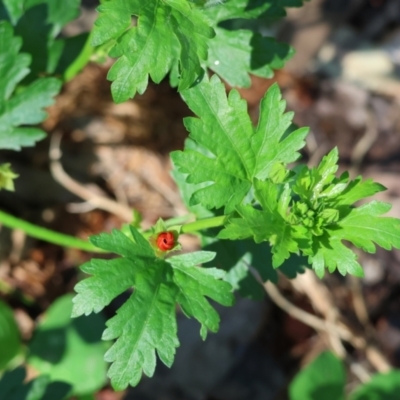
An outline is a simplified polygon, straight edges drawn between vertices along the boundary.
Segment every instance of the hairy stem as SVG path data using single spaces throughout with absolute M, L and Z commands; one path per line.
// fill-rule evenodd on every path
M 47 229 L 28 222 L 13 216 L 3 211 L 0 211 L 0 224 L 12 229 L 20 229 L 30 236 L 53 244 L 59 245 L 63 247 L 79 249 L 84 251 L 93 252 L 105 252 L 98 248 L 88 241 Z M 182 233 L 191 233 L 215 227 L 223 226 L 225 218 L 225 216 L 219 216 L 199 220 L 182 225 Z M 178 217 L 165 221 L 168 226 L 186 219 L 186 217 Z M 142 232 L 145 237 L 149 236 L 151 232 Z
M 0 224 L 13 229 L 20 229 L 30 236 L 44 241 L 66 247 L 74 248 L 90 252 L 102 252 L 102 250 L 98 248 L 88 241 L 71 236 L 63 234 L 41 227 L 18 218 L 2 211 L 0 211 Z
M 199 220 L 183 225 L 182 228 L 181 232 L 184 233 L 189 233 L 216 227 L 223 226 L 226 216 L 216 216 L 218 217 L 213 217 Z

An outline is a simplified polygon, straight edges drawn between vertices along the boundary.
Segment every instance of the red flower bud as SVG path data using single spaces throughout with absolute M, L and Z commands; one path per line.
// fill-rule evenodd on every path
M 172 232 L 166 231 L 168 232 L 161 232 L 157 237 L 156 243 L 158 248 L 162 251 L 168 251 L 172 249 L 175 245 L 175 240 L 174 236 Z

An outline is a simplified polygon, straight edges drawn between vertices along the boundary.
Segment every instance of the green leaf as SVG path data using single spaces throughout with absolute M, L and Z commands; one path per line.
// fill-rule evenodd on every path
M 271 78 L 273 75 L 273 70 L 282 68 L 287 60 L 291 58 L 294 52 L 289 45 L 276 41 L 274 38 L 264 37 L 249 30 L 236 30 L 232 31 L 216 27 L 216 37 L 209 41 L 209 54 L 207 62 L 207 66 L 223 78 L 226 82 L 232 86 L 245 87 L 250 87 L 251 83 L 249 73 L 266 78 Z
M 173 269 L 173 280 L 178 289 L 177 300 L 186 316 L 196 318 L 201 324 L 201 335 L 204 341 L 206 337 L 207 331 L 217 332 L 219 327 L 219 318 L 218 314 L 205 298 L 206 296 L 219 303 L 226 306 L 232 305 L 233 301 L 230 284 L 221 280 L 225 275 L 225 271 L 214 268 L 204 268 L 202 269 L 191 266 L 210 261 L 215 258 L 215 253 L 202 251 L 204 252 L 191 253 L 172 257 L 168 259 Z
M 161 81 L 171 69 L 175 59 L 176 49 L 179 48 L 178 55 L 181 73 L 179 84 L 179 90 L 187 89 L 202 73 L 201 62 L 207 58 L 207 39 L 214 36 L 214 32 L 200 11 L 194 8 L 185 0 L 153 0 L 145 2 L 137 0 L 115 0 L 104 2 L 98 9 L 100 15 L 95 25 L 92 44 L 96 46 L 113 39 L 117 41 L 109 56 L 119 58 L 110 70 L 108 78 L 112 81 L 112 92 L 115 102 L 122 102 L 134 96 L 136 92 L 143 93 L 147 86 L 149 76 L 157 83 Z M 137 16 L 137 26 L 131 27 L 133 16 Z
M 54 25 L 54 31 L 53 35 L 56 36 L 67 23 L 78 17 L 80 5 L 80 0 L 71 0 L 63 2 L 57 2 L 50 0 L 2 0 L 7 10 L 13 24 L 15 25 L 16 23 L 26 11 L 40 4 L 45 4 L 48 8 L 48 12 L 47 23 Z
M 270 281 L 274 283 L 278 283 L 278 275 L 272 264 L 272 256 L 271 247 L 266 242 L 257 244 L 252 240 L 218 240 L 217 238 L 209 236 L 212 232 L 206 232 L 202 237 L 202 241 L 205 250 L 216 252 L 214 263 L 217 267 L 227 271 L 227 273 L 224 279 L 231 284 L 234 289 L 239 291 L 241 296 L 256 300 L 262 300 L 265 296 L 265 291 L 261 284 L 254 276 L 250 268 L 254 268 L 259 275 L 263 282 Z M 296 255 L 292 255 L 289 260 L 286 260 L 279 270 L 292 279 L 304 270 L 303 266 L 306 265 L 306 260 Z
M 342 275 L 349 273 L 354 276 L 363 277 L 364 273 L 362 267 L 357 261 L 358 258 L 356 254 L 343 244 L 336 236 L 330 237 L 331 232 L 328 232 L 314 240 L 313 255 L 309 257 L 309 261 L 318 276 L 322 279 L 326 267 L 332 273 L 337 268 Z
M 353 392 L 350 396 L 350 400 L 396 400 L 399 398 L 400 386 L 400 370 L 394 370 L 389 372 L 376 374 L 372 377 L 370 381 L 362 385 Z
M 285 15 L 284 6 L 280 0 L 233 0 L 225 2 L 220 1 L 154 0 L 142 4 L 137 0 L 110 0 L 104 2 L 98 9 L 100 13 L 94 32 L 93 45 L 97 45 L 113 40 L 117 42 L 109 55 L 119 59 L 110 70 L 109 79 L 113 81 L 112 88 L 113 97 L 116 102 L 122 102 L 134 96 L 136 92 L 143 93 L 146 88 L 149 75 L 157 84 L 169 71 L 171 84 L 182 90 L 189 88 L 203 73 L 201 65 L 205 64 L 232 85 L 248 87 L 250 83 L 249 73 L 264 77 L 271 77 L 274 69 L 282 67 L 285 61 L 293 55 L 293 50 L 288 46 L 249 30 L 229 31 L 217 25 L 233 18 L 278 18 Z M 132 17 L 136 26 L 132 27 Z M 234 59 L 234 63 L 229 62 Z
M 361 207 L 350 209 L 347 215 L 327 229 L 324 235 L 314 241 L 314 253 L 309 259 L 318 276 L 322 277 L 324 273 L 324 264 L 331 272 L 337 268 L 342 275 L 349 273 L 356 276 L 363 276 L 363 271 L 357 260 L 357 256 L 340 241 L 344 240 L 349 241 L 358 247 L 370 253 L 375 253 L 376 250 L 375 243 L 389 251 L 392 247 L 400 248 L 400 220 L 395 218 L 383 217 L 379 216 L 390 210 L 391 205 L 387 203 L 373 201 Z
M 388 203 L 374 201 L 358 208 L 352 209 L 348 215 L 339 222 L 340 230 L 335 232 L 335 236 L 343 240 L 348 240 L 358 247 L 369 253 L 375 253 L 376 250 L 374 242 L 386 250 L 390 250 L 394 247 L 400 249 L 400 220 L 396 218 L 384 217 L 379 216 L 386 213 L 393 207 Z
M 306 228 L 299 229 L 288 224 L 277 212 L 261 211 L 257 210 L 250 206 L 237 206 L 237 212 L 241 218 L 231 218 L 228 223 L 227 227 L 221 231 L 218 237 L 222 239 L 228 239 L 233 240 L 242 239 L 253 236 L 256 243 L 260 243 L 264 241 L 269 241 L 272 248 L 272 253 L 273 267 L 277 268 L 282 265 L 285 260 L 289 258 L 290 254 L 298 252 L 299 248 L 298 239 L 307 234 Z
M 324 197 L 328 196 L 339 195 L 335 189 L 332 194 L 332 188 L 336 188 L 339 186 L 341 190 L 345 190 L 346 184 L 338 185 L 336 182 L 333 186 L 328 186 L 335 178 L 335 174 L 338 168 L 337 162 L 338 162 L 338 149 L 334 147 L 328 155 L 324 156 L 319 166 L 309 169 L 305 166 L 300 167 L 293 186 L 293 191 L 300 196 L 300 199 L 304 202 L 310 202 L 314 204 L 319 197 Z
M 10 191 L 14 191 L 14 179 L 16 179 L 19 175 L 14 173 L 11 169 L 11 168 L 9 163 L 5 163 L 0 165 L 0 190 L 3 189 Z
M 234 289 L 239 291 L 242 296 L 259 300 L 265 297 L 265 291 L 249 270 L 249 266 L 255 268 L 264 282 L 269 280 L 275 283 L 278 281 L 278 275 L 271 263 L 272 257 L 271 248 L 266 242 L 257 244 L 252 240 L 220 240 L 216 237 L 219 232 L 216 230 L 210 230 L 201 233 L 201 239 L 204 250 L 211 251 L 217 253 L 213 263 L 218 267 L 228 272 L 224 279 L 231 284 Z M 172 175 L 179 188 L 183 200 L 188 209 L 195 214 L 198 219 L 216 215 L 200 205 L 193 206 L 189 206 L 190 198 L 194 192 L 205 185 L 196 185 L 185 182 L 186 175 L 173 168 Z M 306 263 L 306 259 L 293 255 L 280 267 L 280 271 L 293 279 L 297 274 L 303 272 L 303 267 Z M 185 147 L 207 154 L 200 146 L 190 139 L 185 140 Z
M 15 34 L 23 40 L 21 51 L 29 54 L 33 57 L 30 67 L 30 73 L 22 83 L 28 83 L 48 73 L 53 73 L 58 59 L 61 54 L 62 48 L 60 48 L 61 42 L 53 40 L 51 33 L 51 25 L 47 23 L 47 7 L 42 4 L 26 10 L 15 26 Z
M 308 132 L 308 128 L 301 128 L 294 131 L 286 136 L 285 134 L 290 125 L 293 117 L 293 113 L 284 113 L 286 103 L 281 98 L 281 93 L 278 86 L 275 83 L 268 91 L 262 100 L 260 106 L 260 118 L 252 142 L 256 161 L 254 175 L 257 178 L 262 180 L 268 177 L 273 167 L 276 163 L 280 163 L 287 164 L 295 161 L 301 156 L 298 152 L 305 144 L 304 140 Z
M 197 264 L 210 261 L 216 254 L 208 252 L 200 252 L 171 257 L 166 259 L 158 258 L 150 244 L 135 228 L 130 227 L 133 240 L 115 229 L 111 234 L 102 234 L 91 238 L 92 243 L 105 250 L 112 250 L 123 257 L 111 260 L 102 260 L 94 259 L 82 266 L 82 270 L 92 276 L 76 285 L 77 295 L 74 300 L 73 316 L 98 312 L 107 305 L 118 295 L 130 288 L 135 288 L 130 297 L 107 323 L 107 328 L 102 337 L 107 340 L 118 339 L 106 354 L 105 359 L 113 363 L 108 374 L 115 389 L 124 389 L 128 384 L 136 385 L 144 372 L 148 377 L 153 375 L 156 362 L 156 352 L 164 364 L 171 366 L 178 342 L 175 309 L 177 302 L 187 316 L 196 318 L 202 326 L 201 333 L 204 338 L 207 330 L 216 331 L 219 325 L 219 316 L 204 297 L 206 296 L 224 305 L 231 305 L 233 301 L 230 284 L 221 280 L 225 272 L 212 268 L 205 269 L 196 267 Z
M 273 217 L 267 212 L 258 210 L 250 206 L 238 206 L 236 210 L 238 214 L 238 218 L 232 216 L 228 221 L 227 226 L 219 233 L 218 237 L 221 239 L 228 239 L 233 240 L 244 239 L 253 236 L 256 243 L 260 243 L 272 234 L 272 226 L 271 226 Z
M 217 23 L 225 20 L 242 18 L 247 19 L 260 17 L 263 14 L 267 13 L 271 16 L 280 17 L 285 15 L 285 10 L 281 7 L 277 7 L 281 0 L 227 0 L 226 2 L 222 2 L 212 7 L 205 8 L 203 12 L 212 20 Z
M 7 365 L 18 353 L 21 347 L 21 342 L 19 330 L 14 318 L 13 312 L 11 308 L 6 304 L 0 300 L 0 371 L 4 369 Z
M 101 334 L 105 326 L 105 318 L 101 315 L 92 315 L 71 320 L 72 302 L 73 295 L 69 294 L 56 300 L 47 311 L 35 330 L 33 338 L 29 346 L 30 351 L 28 362 L 34 369 L 47 376 L 53 381 L 61 380 L 71 385 L 71 392 L 76 395 L 91 393 L 101 388 L 106 382 L 107 365 L 103 359 L 104 352 L 109 348 L 109 344 L 101 341 Z
M 334 202 L 335 206 L 351 205 L 360 200 L 373 195 L 379 192 L 386 190 L 384 186 L 369 179 L 363 182 L 361 177 L 357 177 L 354 181 L 351 181 L 343 191 L 335 198 Z
M 171 156 L 179 171 L 188 175 L 187 182 L 196 184 L 207 183 L 207 186 L 196 191 L 191 198 L 191 204 L 201 204 L 209 209 L 225 207 L 225 213 L 230 213 L 249 194 L 254 178 L 264 179 L 276 163 L 288 163 L 296 160 L 299 156 L 298 150 L 304 146 L 304 138 L 308 132 L 304 129 L 297 130 L 286 137 L 282 137 L 291 123 L 292 113 L 283 114 L 285 106 L 277 85 L 273 85 L 262 100 L 258 127 L 254 129 L 247 111 L 247 103 L 239 97 L 237 90 L 232 90 L 227 99 L 224 86 L 217 77 L 213 76 L 210 81 L 205 80 L 182 94 L 191 109 L 199 118 L 185 118 L 185 125 L 190 132 L 190 137 L 202 147 L 208 150 L 212 156 L 207 156 L 197 151 L 187 149 L 183 152 L 173 152 Z
M 195 205 L 190 205 L 190 199 L 195 191 L 196 191 L 208 185 L 206 184 L 190 184 L 186 182 L 188 175 L 183 173 L 177 169 L 174 163 L 171 159 L 173 169 L 172 167 L 171 175 L 177 185 L 182 199 L 187 208 L 197 217 L 197 219 L 205 218 L 214 216 L 214 213 L 199 204 Z M 196 145 L 197 144 L 188 137 L 185 141 L 185 148 L 190 149 L 196 150 L 200 150 L 200 147 Z
M 284 9 L 278 0 L 261 1 L 237 0 L 228 1 L 212 6 L 206 6 L 202 11 L 212 23 L 216 33 L 216 37 L 209 41 L 209 54 L 207 62 L 207 66 L 232 86 L 249 87 L 251 83 L 249 73 L 262 77 L 272 78 L 274 69 L 282 68 L 285 62 L 293 56 L 294 52 L 289 45 L 277 42 L 274 38 L 261 36 L 255 26 L 250 29 L 227 29 L 230 21 L 234 18 L 246 19 L 259 17 L 262 13 L 265 17 L 274 18 L 285 15 Z
M 54 74 L 63 75 L 68 68 L 73 65 L 75 69 L 81 69 L 89 60 L 88 56 L 84 57 L 84 49 L 89 56 L 93 50 L 88 46 L 84 47 L 85 41 L 81 40 L 82 34 L 75 37 L 62 39 L 57 37 L 65 25 L 78 16 L 80 9 L 80 0 L 75 0 L 63 2 L 58 2 L 47 0 L 6 0 L 4 2 L 10 16 L 11 21 L 15 27 L 15 33 L 22 38 L 23 42 L 22 51 L 28 53 L 32 56 L 32 63 L 30 67 L 30 73 L 23 82 L 25 84 L 45 75 Z M 80 64 L 75 63 L 75 58 L 80 54 L 79 60 Z M 71 78 L 71 70 L 66 78 Z
M 290 400 L 344 400 L 345 372 L 343 364 L 339 359 L 330 352 L 322 352 L 319 356 L 296 375 L 289 388 Z
M 62 75 L 64 81 L 69 81 L 77 75 L 88 63 L 95 49 L 90 45 L 90 35 L 87 33 L 83 33 L 75 36 L 66 38 L 62 40 L 62 51 L 60 57 L 58 58 L 54 73 L 58 75 Z
M 15 33 L 22 38 L 23 44 L 22 51 L 29 53 L 32 57 L 31 71 L 29 75 L 25 78 L 24 83 L 30 82 L 42 76 L 56 73 L 61 76 L 73 65 L 75 69 L 82 68 L 89 60 L 89 56 L 93 49 L 86 45 L 85 37 L 87 34 L 63 39 L 55 38 L 62 26 L 57 23 L 53 23 L 48 12 L 53 6 L 40 3 L 38 4 L 29 4 L 15 26 Z M 76 63 L 78 56 L 80 64 Z M 62 2 L 68 4 L 73 2 Z M 57 4 L 52 1 L 51 4 Z M 58 7 L 62 10 L 63 7 Z
M 51 78 L 45 78 L 39 79 L 17 93 L 13 95 L 17 85 L 29 72 L 30 57 L 26 54 L 18 52 L 21 46 L 21 40 L 17 37 L 13 37 L 13 30 L 9 23 L 2 21 L 0 24 L 0 148 L 18 150 L 24 146 L 31 146 L 37 141 L 43 138 L 45 134 L 42 130 L 37 128 L 27 127 L 25 125 L 37 124 L 43 121 L 47 115 L 43 109 L 53 103 L 53 97 L 59 92 L 61 84 L 57 79 Z
M 256 209 L 251 206 L 238 206 L 236 209 L 241 218 L 231 218 L 226 228 L 222 231 L 218 237 L 228 239 L 244 238 L 253 236 L 256 243 L 268 240 L 272 246 L 273 260 L 273 267 L 277 269 L 291 254 L 299 251 L 299 240 L 309 240 L 307 228 L 300 226 L 292 226 L 286 219 L 286 215 L 290 200 L 289 186 L 285 185 L 283 189 L 279 191 L 278 186 L 269 181 L 263 181 L 255 180 L 255 195 L 257 199 L 262 207 L 262 211 Z
M 70 392 L 70 385 L 64 382 L 59 381 L 55 382 L 50 382 L 50 378 L 45 375 L 37 378 L 26 383 L 25 380 L 26 373 L 24 368 L 20 367 L 12 371 L 6 371 L 0 380 L 0 398 L 6 400 L 65 400 Z

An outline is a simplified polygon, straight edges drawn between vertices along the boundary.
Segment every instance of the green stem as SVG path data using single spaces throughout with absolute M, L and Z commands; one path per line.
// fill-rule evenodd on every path
M 90 252 L 104 252 L 88 241 L 64 234 L 60 233 L 41 227 L 18 218 L 2 211 L 0 211 L 0 224 L 8 227 L 12 229 L 20 229 L 30 236 L 47 242 L 65 247 L 74 248 Z M 190 233 L 224 225 L 225 216 L 219 216 L 199 220 L 182 225 L 181 233 Z M 165 221 L 167 225 L 171 226 L 172 223 L 176 223 L 188 218 L 186 217 L 180 217 Z M 143 236 L 148 237 L 152 232 L 148 231 L 143 233 Z
M 98 248 L 88 241 L 71 236 L 59 233 L 30 223 L 24 220 L 15 217 L 0 210 L 0 224 L 13 229 L 19 229 L 23 231 L 28 235 L 35 238 L 66 247 L 74 248 L 90 252 L 102 252 L 102 250 Z
M 216 227 L 223 226 L 226 216 L 220 216 L 216 217 L 213 217 L 199 220 L 183 225 L 182 228 L 181 232 L 184 233 L 189 233 L 211 228 Z

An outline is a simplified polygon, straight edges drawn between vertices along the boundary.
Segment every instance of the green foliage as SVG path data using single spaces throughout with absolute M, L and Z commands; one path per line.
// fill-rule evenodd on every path
M 174 174 L 185 202 L 196 220 L 182 226 L 168 226 L 173 238 L 171 252 L 181 249 L 177 239 L 181 232 L 199 232 L 204 251 L 172 256 L 157 244 L 158 235 L 168 228 L 161 220 L 150 232 L 141 233 L 131 225 L 129 232 L 116 231 L 92 237 L 90 243 L 36 227 L 0 211 L 0 220 L 5 226 L 18 227 L 38 238 L 91 251 L 96 250 L 115 253 L 121 257 L 110 259 L 93 259 L 81 267 L 90 276 L 77 284 L 73 307 L 70 296 L 62 297 L 51 307 L 37 329 L 30 347 L 29 363 L 43 375 L 23 386 L 24 370 L 16 370 L 6 374 L 0 382 L 0 397 L 15 400 L 62 400 L 68 394 L 89 396 L 104 384 L 106 364 L 100 357 L 109 346 L 99 341 L 104 322 L 100 315 L 81 316 L 99 312 L 119 296 L 130 290 L 128 298 L 106 325 L 102 338 L 115 341 L 105 354 L 105 360 L 112 363 L 108 374 L 116 390 L 137 384 L 143 374 L 153 376 L 157 356 L 169 367 L 172 363 L 179 343 L 177 335 L 176 306 L 188 317 L 198 319 L 202 339 L 219 328 L 219 317 L 210 300 L 229 307 L 233 302 L 233 289 L 248 297 L 261 299 L 264 295 L 259 280 L 277 282 L 277 267 L 291 279 L 302 272 L 306 259 L 321 278 L 326 269 L 361 276 L 363 271 L 348 243 L 370 253 L 376 252 L 376 244 L 386 249 L 400 248 L 400 220 L 381 216 L 390 210 L 390 204 L 374 201 L 355 208 L 355 203 L 384 189 L 381 185 L 359 177 L 352 181 L 346 172 L 337 178 L 338 151 L 334 148 L 315 169 L 300 165 L 288 170 L 288 165 L 297 160 L 305 143 L 307 128 L 293 129 L 291 113 L 286 113 L 278 85 L 273 85 L 261 100 L 258 125 L 254 127 L 248 114 L 246 103 L 235 89 L 226 96 L 226 88 L 216 74 L 209 80 L 206 69 L 211 69 L 231 86 L 250 86 L 250 74 L 268 78 L 294 53 L 289 46 L 259 33 L 257 26 L 285 15 L 285 7 L 300 6 L 303 0 L 103 0 L 98 10 L 100 14 L 93 33 L 64 39 L 57 37 L 62 28 L 78 14 L 79 0 L 59 3 L 48 0 L 0 0 L 0 15 L 9 20 L 0 22 L 0 149 L 18 150 L 23 146 L 31 146 L 45 135 L 42 130 L 29 126 L 42 122 L 46 116 L 45 110 L 60 89 L 60 80 L 41 76 L 55 74 L 69 80 L 85 65 L 93 51 L 88 40 L 117 59 L 109 73 L 114 99 L 118 103 L 146 90 L 149 78 L 159 83 L 168 73 L 195 116 L 184 120 L 190 136 L 183 151 L 173 152 Z M 341 363 L 330 353 L 324 353 L 297 377 L 291 388 L 292 400 L 343 399 L 344 372 Z M 18 331 L 9 310 L 0 303 L 0 358 L 5 366 L 19 351 Z M 394 399 L 396 373 L 378 377 L 352 395 L 351 400 Z M 0 188 L 12 190 L 15 176 L 6 163 L 0 166 Z M 220 269 L 198 266 L 211 261 Z M 65 380 L 69 384 L 49 383 L 58 379 Z
M 396 400 L 399 398 L 400 382 L 400 371 L 395 370 L 385 373 L 379 373 L 372 376 L 371 380 L 357 387 L 350 395 L 345 397 L 345 389 L 346 379 L 344 365 L 339 359 L 330 352 L 326 351 L 321 354 L 296 375 L 289 387 L 290 400 L 344 400 L 345 398 L 349 400 Z
M 23 42 L 22 51 L 28 53 L 32 56 L 32 63 L 30 67 L 30 74 L 25 78 L 24 83 L 30 82 L 46 74 L 56 74 L 68 80 L 77 74 L 88 62 L 93 50 L 89 45 L 87 32 L 73 37 L 63 38 L 58 37 L 63 27 L 79 15 L 80 0 L 75 0 L 60 2 L 45 0 L 0 0 L 0 8 L 5 6 L 10 22 L 14 25 L 16 34 L 21 37 Z
M 331 273 L 337 267 L 339 271 L 343 275 L 347 272 L 357 276 L 362 276 L 362 269 L 357 260 L 357 256 L 343 244 L 342 240 L 349 241 L 358 247 L 371 253 L 376 252 L 374 242 L 386 249 L 393 247 L 400 248 L 400 220 L 393 218 L 383 218 L 379 216 L 390 210 L 391 205 L 380 202 L 372 202 L 359 208 L 354 208 L 353 203 L 385 189 L 382 185 L 375 183 L 371 180 L 363 182 L 360 177 L 353 181 L 349 180 L 348 174 L 344 173 L 340 178 L 335 178 L 338 156 L 337 149 L 333 149 L 322 161 L 318 167 L 310 170 L 303 168 L 299 171 L 294 181 L 293 191 L 300 197 L 299 201 L 294 202 L 292 212 L 289 218 L 293 223 L 300 223 L 311 229 L 311 247 L 304 250 L 318 275 L 323 276 L 325 265 Z
M 214 27 L 216 34 L 214 39 L 209 41 L 209 53 L 207 61 L 207 66 L 232 86 L 245 87 L 250 87 L 251 83 L 250 73 L 254 75 L 270 79 L 273 75 L 273 70 L 282 68 L 287 60 L 291 58 L 294 53 L 290 46 L 284 43 L 281 43 L 270 37 L 264 37 L 257 33 L 249 30 L 230 30 Z
M 272 265 L 272 259 L 271 248 L 266 242 L 257 244 L 252 239 L 231 241 L 218 239 L 218 229 L 213 229 L 200 233 L 203 248 L 208 251 L 212 251 L 217 253 L 213 264 L 227 272 L 224 279 L 231 284 L 233 288 L 239 292 L 242 296 L 257 300 L 262 300 L 265 296 L 265 290 L 260 284 L 254 276 L 250 268 L 254 268 L 264 282 L 269 281 L 276 283 L 278 282 L 278 274 Z M 188 209 L 195 214 L 197 218 L 206 218 L 216 215 L 212 211 L 208 210 L 200 204 L 194 205 L 190 205 L 190 199 L 194 192 L 203 186 L 201 185 L 191 184 L 186 181 L 187 175 L 179 171 L 174 167 L 172 175 L 177 184 L 184 202 Z M 295 278 L 298 273 L 302 273 L 307 262 L 306 258 L 292 255 L 290 259 L 285 261 L 279 270 L 291 279 Z M 184 146 L 192 150 L 201 151 L 201 149 L 192 139 L 187 139 Z
M 232 90 L 227 99 L 224 86 L 214 75 L 209 82 L 206 80 L 183 93 L 184 98 L 191 109 L 199 118 L 185 118 L 185 126 L 190 131 L 190 136 L 199 146 L 209 150 L 210 156 L 187 148 L 184 152 L 173 152 L 171 156 L 178 170 L 188 175 L 187 182 L 198 184 L 208 182 L 213 183 L 194 192 L 190 201 L 192 205 L 199 203 L 210 209 L 225 207 L 225 214 L 232 212 L 249 193 L 255 178 L 262 178 L 268 175 L 275 162 L 287 163 L 295 161 L 300 155 L 296 152 L 305 145 L 304 138 L 307 133 L 307 129 L 300 129 L 292 133 L 286 138 L 282 138 L 291 121 L 292 113 L 283 114 L 285 104 L 281 99 L 279 88 L 275 85 L 270 89 L 264 98 L 260 108 L 260 118 L 258 127 L 254 129 L 247 111 L 247 105 L 236 90 Z
M 71 386 L 71 394 L 79 395 L 90 394 L 101 388 L 106 382 L 107 363 L 103 359 L 104 353 L 109 347 L 109 343 L 101 341 L 101 334 L 105 327 L 105 318 L 100 314 L 93 314 L 86 318 L 71 319 L 72 305 L 72 299 L 73 295 L 69 294 L 57 299 L 49 308 L 35 330 L 32 340 L 29 345 L 30 353 L 28 359 L 28 364 L 52 381 L 62 381 Z
M 209 18 L 217 23 L 227 20 L 234 19 L 251 19 L 255 18 L 266 19 L 275 19 L 280 18 L 286 15 L 285 8 L 288 7 L 298 7 L 303 4 L 304 0 L 229 0 L 225 1 L 220 1 L 218 7 L 206 7 L 204 11 Z
M 18 150 L 24 146 L 31 146 L 37 141 L 44 138 L 45 134 L 40 128 L 26 127 L 25 125 L 37 124 L 43 121 L 47 115 L 42 109 L 53 103 L 53 97 L 59 92 L 61 84 L 57 79 L 51 78 L 42 78 L 35 81 L 26 87 L 16 92 L 16 85 L 29 73 L 30 55 L 23 53 L 19 53 L 21 46 L 21 39 L 13 36 L 13 30 L 9 23 L 4 21 L 0 23 L 0 149 L 7 149 Z
M 294 6 L 283 4 L 278 0 L 270 0 L 265 3 L 239 0 L 203 2 L 183 0 L 152 0 L 144 3 L 137 0 L 107 0 L 98 9 L 100 15 L 96 23 L 92 44 L 97 46 L 113 40 L 115 44 L 110 52 L 110 56 L 118 59 L 111 69 L 108 77 L 112 82 L 112 96 L 117 103 L 134 96 L 136 92 L 143 93 L 147 87 L 149 75 L 157 84 L 172 70 L 172 82 L 177 85 L 180 91 L 187 89 L 203 74 L 204 67 L 208 67 L 217 73 L 231 85 L 247 87 L 251 85 L 249 73 L 268 78 L 272 77 L 274 69 L 283 67 L 285 61 L 293 55 L 292 49 L 286 44 L 278 43 L 275 39 L 261 36 L 258 32 L 246 29 L 232 31 L 216 25 L 237 18 L 277 17 L 285 14 L 283 6 Z
M 17 355 L 21 348 L 21 341 L 19 332 L 18 327 L 15 321 L 12 309 L 5 304 L 4 302 L 0 301 L 0 370 L 4 369 L 5 366 Z
M 400 370 L 393 370 L 386 373 L 381 373 L 374 375 L 370 381 L 356 389 L 350 396 L 350 400 L 396 400 L 399 398 L 400 388 Z
M 278 272 L 273 268 L 272 261 L 271 247 L 266 242 L 258 244 L 251 240 L 243 240 L 231 241 L 218 239 L 215 235 L 207 236 L 213 234 L 210 232 L 205 232 L 202 236 L 202 243 L 205 250 L 217 253 L 213 263 L 218 267 L 228 272 L 224 279 L 231 284 L 233 288 L 239 292 L 241 296 L 256 300 L 262 300 L 265 296 L 265 291 L 250 269 L 253 268 L 264 282 L 270 281 L 276 284 L 278 281 Z M 303 273 L 304 267 L 307 263 L 305 258 L 295 255 L 293 255 L 281 265 L 280 271 L 291 279 L 295 278 L 298 273 Z
M 214 332 L 218 330 L 219 322 L 218 314 L 205 298 L 206 296 L 225 306 L 231 305 L 233 301 L 230 285 L 222 280 L 224 272 L 214 268 L 199 269 L 196 265 L 211 261 L 216 254 L 209 252 L 198 252 L 166 258 L 158 258 L 150 244 L 135 228 L 131 227 L 132 239 L 115 229 L 112 234 L 102 234 L 91 238 L 92 243 L 105 250 L 115 252 L 123 257 L 110 260 L 93 259 L 82 266 L 82 270 L 92 276 L 76 285 L 77 295 L 74 300 L 73 316 L 87 315 L 93 312 L 98 312 L 111 302 L 115 297 L 129 289 L 134 288 L 134 292 L 118 311 L 116 315 L 107 322 L 107 327 L 102 338 L 107 340 L 118 339 L 106 354 L 106 360 L 113 363 L 108 374 L 115 389 L 124 389 L 128 384 L 135 385 L 139 382 L 143 371 L 148 377 L 153 375 L 156 362 L 156 352 L 164 364 L 170 366 L 174 360 L 175 349 L 179 344 L 177 333 L 175 310 L 176 304 L 180 305 L 186 316 L 195 318 L 201 323 L 201 334 L 204 340 L 208 330 Z
M 278 0 L 259 1 L 245 0 L 232 0 L 218 4 L 213 7 L 205 7 L 202 12 L 209 18 L 216 34 L 214 39 L 208 41 L 209 53 L 206 65 L 232 86 L 249 87 L 251 83 L 250 74 L 270 79 L 273 75 L 273 70 L 282 68 L 285 62 L 293 56 L 294 51 L 288 44 L 279 42 L 271 37 L 265 37 L 257 32 L 257 28 L 249 29 L 226 28 L 236 18 L 249 19 L 260 18 L 260 20 L 278 18 L 285 15 L 284 5 Z
M 292 382 L 289 388 L 290 400 L 344 400 L 345 371 L 342 362 L 330 352 L 323 352 L 315 360 L 304 368 L 295 378 Z
M 113 0 L 104 2 L 99 8 L 100 16 L 96 23 L 92 43 L 94 45 L 100 45 L 112 39 L 118 39 L 110 53 L 111 57 L 119 57 L 118 61 L 114 64 L 109 73 L 109 79 L 113 81 L 112 88 L 113 97 L 116 102 L 122 102 L 134 96 L 136 92 L 143 93 L 147 86 L 149 75 L 157 83 L 161 81 L 169 71 L 177 57 L 181 67 L 181 75 L 179 83 L 180 90 L 188 88 L 202 72 L 201 62 L 207 58 L 207 38 L 213 37 L 214 32 L 200 12 L 194 8 L 185 0 L 153 0 L 145 2 L 137 0 Z M 137 26 L 131 28 L 132 16 L 137 16 Z
M 25 368 L 20 367 L 12 371 L 6 371 L 0 380 L 0 398 L 6 400 L 66 400 L 70 390 L 70 386 L 63 382 L 50 382 L 50 378 L 48 376 L 44 375 L 32 380 L 25 384 L 24 382 L 26 375 Z
M 195 145 L 191 145 L 183 151 L 173 152 L 171 156 L 178 171 L 186 176 L 187 183 L 197 185 L 189 200 L 191 206 L 198 204 L 209 209 L 224 207 L 224 213 L 229 216 L 225 229 L 220 232 L 219 238 L 237 240 L 253 237 L 256 243 L 268 241 L 272 248 L 272 266 L 277 269 L 293 254 L 303 253 L 319 276 L 323 276 L 326 267 L 331 273 L 337 268 L 342 275 L 349 273 L 361 277 L 363 272 L 355 253 L 342 243 L 347 241 L 368 252 L 375 252 L 375 243 L 386 249 L 393 247 L 400 248 L 400 220 L 380 216 L 390 210 L 390 205 L 379 202 L 372 202 L 359 208 L 354 208 L 353 203 L 383 190 L 383 186 L 369 180 L 364 182 L 359 178 L 351 182 L 347 173 L 336 179 L 338 154 L 334 148 L 321 162 L 318 167 L 311 169 L 301 166 L 290 172 L 285 166 L 298 158 L 307 131 L 303 129 L 288 131 L 291 123 L 292 113 L 284 113 L 285 106 L 277 86 L 272 86 L 262 100 L 258 125 L 254 128 L 247 113 L 246 104 L 233 89 L 227 98 L 224 87 L 215 75 L 210 81 L 205 80 L 183 93 L 184 99 L 199 118 L 186 118 L 185 124 Z
M 55 2 L 51 0 L 2 0 L 2 2 L 6 8 L 13 24 L 17 23 L 17 21 L 27 13 L 27 11 L 38 5 L 43 4 L 47 6 L 48 10 L 47 23 L 53 25 L 53 36 L 56 36 L 61 30 L 63 26 L 77 17 L 79 13 L 80 0 L 70 0 L 66 2 Z

